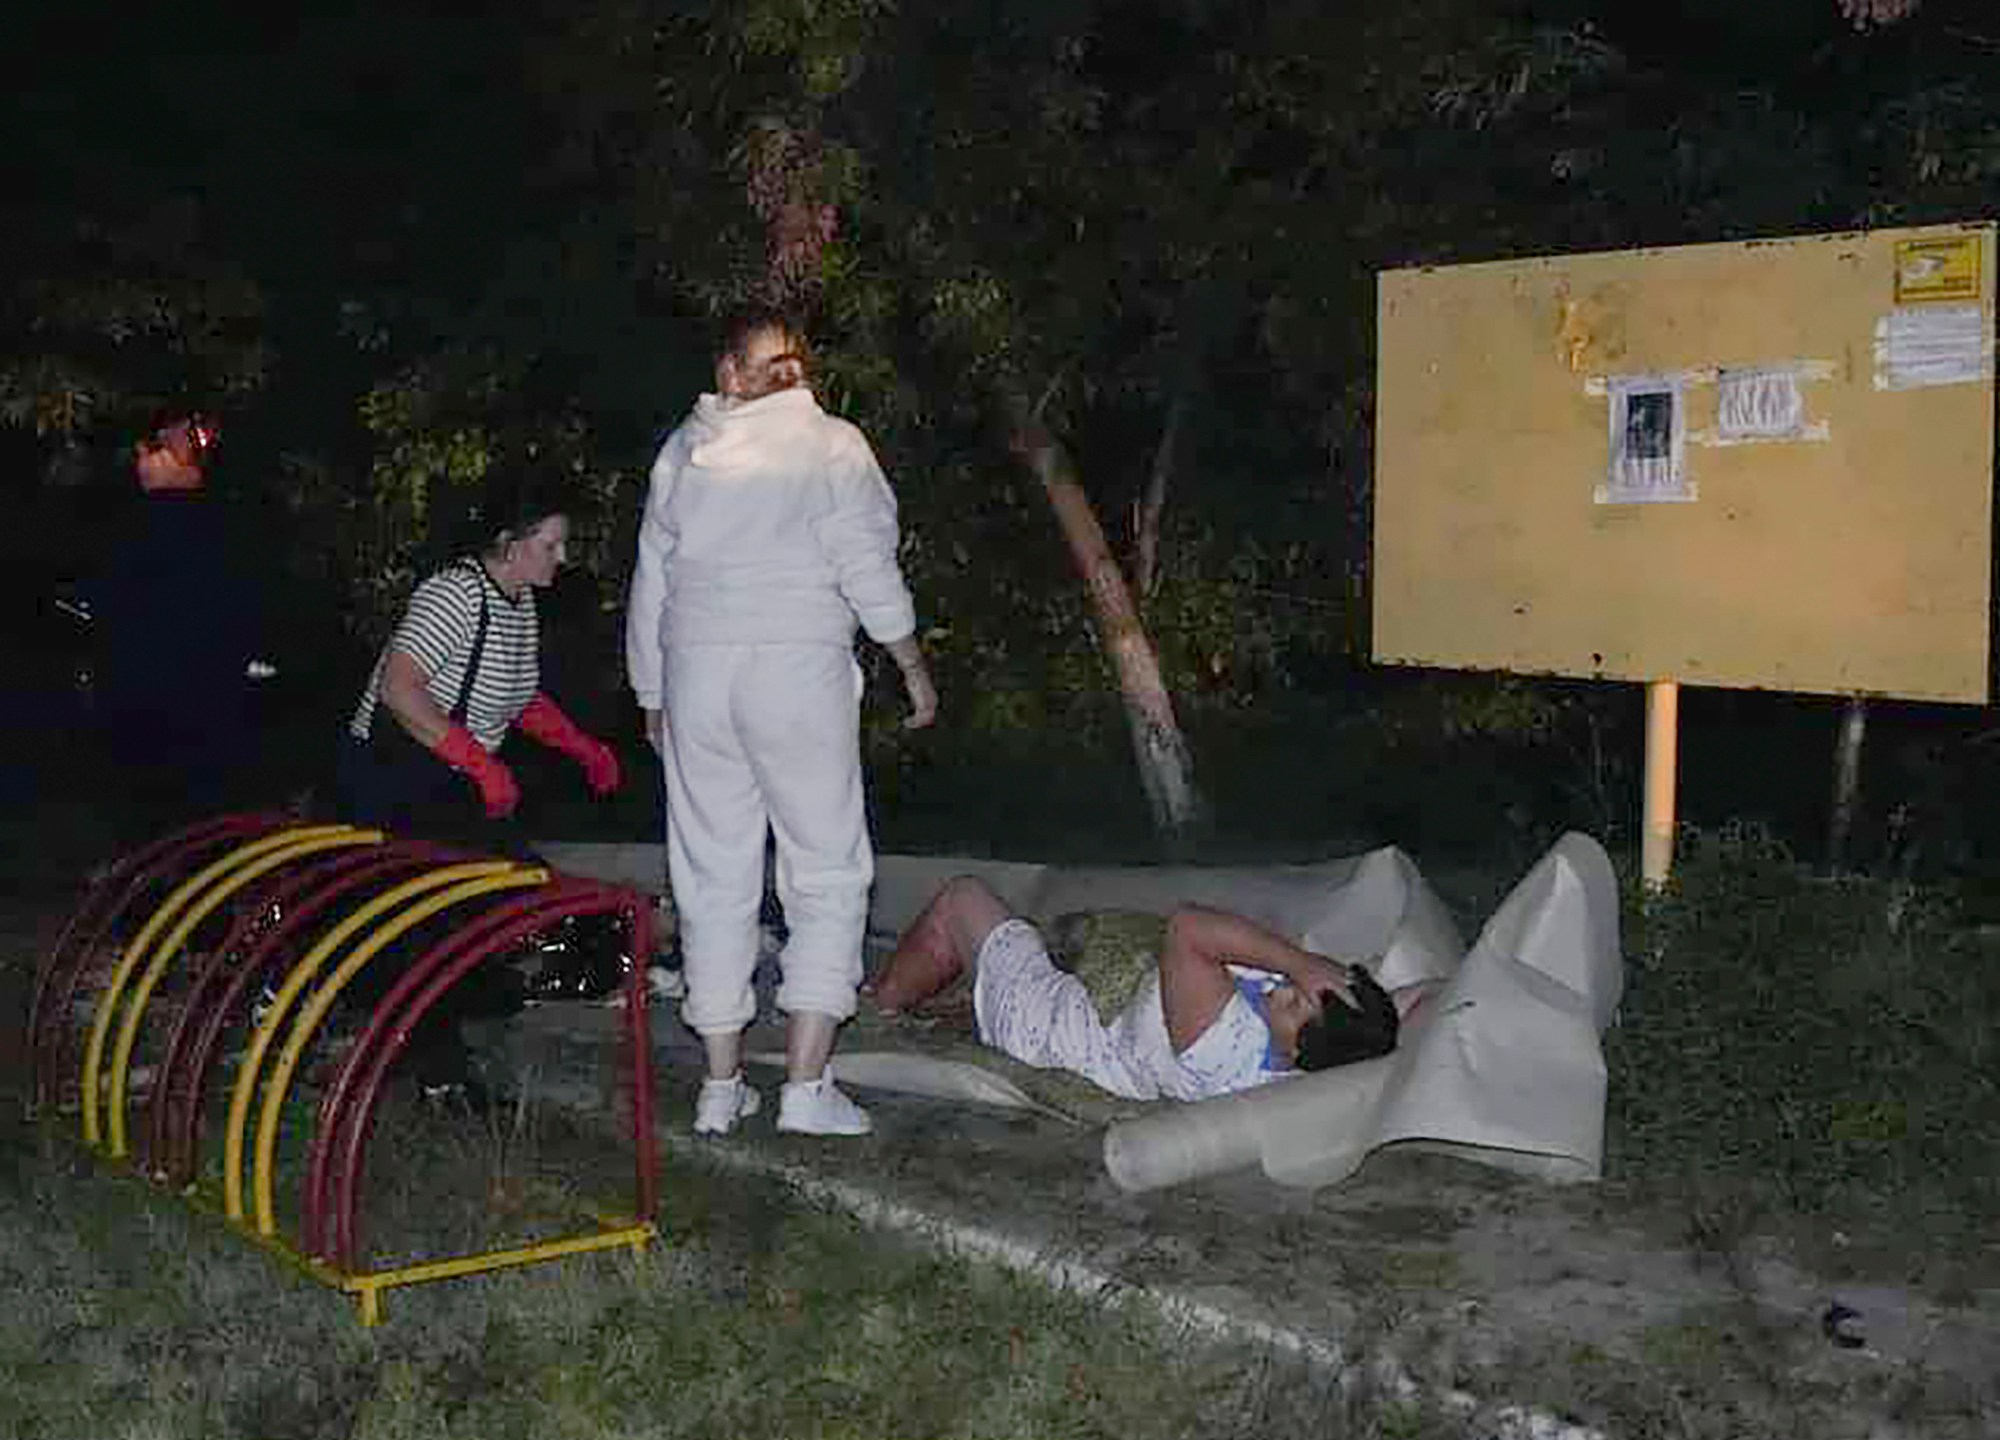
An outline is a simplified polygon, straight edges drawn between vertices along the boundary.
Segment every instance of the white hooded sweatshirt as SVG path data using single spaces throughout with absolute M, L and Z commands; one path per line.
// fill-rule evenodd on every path
M 745 402 L 705 393 L 655 459 L 628 604 L 626 642 L 628 677 L 641 708 L 661 708 L 663 652 L 667 646 L 814 643 L 851 644 L 857 621 L 873 641 L 886 644 L 913 634 L 915 610 L 897 560 L 896 501 L 867 441 L 855 425 L 824 413 L 809 390 L 795 387 Z

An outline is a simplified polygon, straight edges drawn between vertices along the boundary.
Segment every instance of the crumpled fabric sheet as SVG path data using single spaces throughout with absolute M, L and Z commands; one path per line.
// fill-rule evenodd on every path
M 1122 1189 L 1145 1190 L 1255 1165 L 1281 1185 L 1307 1187 L 1334 1184 L 1354 1173 L 1369 1155 L 1390 1146 L 1418 1147 L 1558 1183 L 1600 1178 L 1606 1081 L 1600 1036 L 1615 1014 L 1623 983 L 1617 879 L 1600 845 L 1573 832 L 1560 839 L 1496 910 L 1467 956 L 1405 1029 L 1397 1052 L 1379 1059 L 1110 1125 L 1103 1140 L 1106 1168 Z
M 1497 908 L 1468 953 L 1446 908 L 1406 854 L 1391 846 L 1349 859 L 1285 867 L 1063 867 L 951 857 L 880 856 L 868 930 L 870 948 L 884 953 L 945 879 L 977 874 L 1022 913 L 1042 922 L 1082 910 L 1166 910 L 1184 900 L 1236 910 L 1335 957 L 1381 956 L 1374 973 L 1390 989 L 1425 979 L 1438 984 L 1390 1056 L 1195 1104 L 1110 1102 L 1101 1108 L 1049 1088 L 1049 1078 L 991 1053 L 961 1060 L 933 1043 L 925 1054 L 881 1026 L 856 1023 L 831 1064 L 838 1081 L 962 1102 L 1009 1106 L 1106 1125 L 1103 1152 L 1108 1174 L 1123 1188 L 1139 1192 L 1254 1166 L 1283 1186 L 1314 1187 L 1337 1183 L 1386 1146 L 1421 1148 L 1556 1182 L 1592 1181 L 1600 1177 L 1606 1080 L 1600 1036 L 1615 1014 L 1623 983 L 1617 881 L 1605 851 L 1589 836 L 1571 832 L 1556 843 Z M 628 847 L 564 847 L 563 867 L 594 874 L 603 862 L 584 852 Z M 752 1063 L 782 1064 L 782 1053 L 755 1051 Z

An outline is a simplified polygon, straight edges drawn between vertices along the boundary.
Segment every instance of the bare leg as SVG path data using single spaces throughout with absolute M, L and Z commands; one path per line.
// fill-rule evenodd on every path
M 871 1134 L 873 1127 L 869 1115 L 835 1085 L 827 1067 L 838 1020 L 828 1013 L 799 1010 L 790 1012 L 787 1029 L 787 1081 L 782 1090 L 776 1128 L 782 1133 L 851 1137 Z
M 867 989 L 881 1013 L 895 1014 L 943 990 L 972 962 L 990 932 L 1013 915 L 1010 909 L 984 882 L 972 877 L 957 877 L 944 885 L 902 936 L 896 948 Z
M 818 1080 L 825 1070 L 831 1051 L 838 1022 L 832 1015 L 801 1011 L 790 1014 L 787 1021 L 787 1078 L 793 1082 Z
M 741 1031 L 706 1034 L 702 1036 L 707 1062 L 707 1075 L 710 1080 L 727 1080 L 739 1075 L 741 1068 Z

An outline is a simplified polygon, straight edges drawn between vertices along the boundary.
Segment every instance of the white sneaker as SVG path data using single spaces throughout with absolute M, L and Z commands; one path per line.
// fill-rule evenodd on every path
M 777 1129 L 782 1132 L 831 1136 L 859 1136 L 871 1133 L 872 1123 L 867 1113 L 836 1087 L 832 1080 L 823 1075 L 818 1080 L 788 1083 L 783 1086 Z
M 759 1093 L 747 1084 L 740 1074 L 727 1080 L 705 1080 L 699 1093 L 693 1129 L 698 1135 L 724 1135 L 733 1130 L 739 1121 L 758 1112 L 761 1104 Z
M 652 965 L 647 972 L 649 1003 L 681 1000 L 685 995 L 685 984 L 680 970 Z M 598 1002 L 605 1008 L 622 1009 L 628 1004 L 628 992 L 623 984 Z

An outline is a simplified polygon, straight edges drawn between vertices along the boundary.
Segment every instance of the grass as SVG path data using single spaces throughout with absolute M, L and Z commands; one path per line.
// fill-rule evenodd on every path
M 17 1093 L 0 1093 L 0 1291 L 0 1435 L 26 1440 L 200 1436 L 204 1440 L 384 1440 L 401 1437 L 931 1436 L 1047 1437 L 1308 1434 L 1428 1440 L 1458 1433 L 1443 1416 L 1371 1388 L 1180 1333 L 1141 1312 L 1112 1313 L 1000 1270 L 943 1258 L 809 1206 L 778 1187 L 669 1160 L 661 1183 L 669 1244 L 390 1293 L 385 1327 L 363 1331 L 351 1303 L 250 1248 L 213 1218 L 146 1183 L 101 1169 L 62 1138 L 63 1121 L 25 1122 Z M 434 1109 L 394 1091 L 379 1123 L 361 1216 L 370 1260 L 379 1265 L 511 1244 L 576 1227 L 583 1212 L 630 1192 L 625 1150 L 564 1115 L 521 1105 L 490 1120 Z M 32 914 L 9 906 L 0 1007 L 17 1014 L 25 997 Z M 311 1066 L 280 1130 L 279 1214 L 289 1227 Z
M 1761 829 L 1730 827 L 1690 836 L 1671 891 L 1654 902 L 1632 902 L 1627 935 L 1628 978 L 1620 1022 L 1606 1038 L 1611 1090 L 1607 1169 L 1626 1186 L 1685 1206 L 1690 1240 L 1713 1249 L 1762 1225 L 1794 1222 L 1799 1236 L 1842 1236 L 1840 1252 L 1817 1240 L 1808 1242 L 1822 1264 L 1928 1288 L 1944 1297 L 2000 1282 L 1990 1238 L 2000 1221 L 2000 974 L 1988 936 L 1964 921 L 1950 891 L 1867 877 L 1818 878 Z
M 16 1126 L 0 1141 L 0 1284 L 15 1301 L 0 1324 L 0 1436 L 206 1436 L 1077 1435 L 1462 1436 L 1445 1417 L 1367 1387 L 1345 1390 L 1265 1357 L 1221 1350 L 1007 1276 L 918 1252 L 766 1186 L 670 1164 L 668 1225 L 679 1242 L 639 1258 L 602 1257 L 389 1296 L 390 1326 L 363 1333 L 346 1302 L 289 1275 L 172 1200 L 71 1164 L 68 1151 Z M 1751 1249 L 1775 1244 L 1824 1278 L 1919 1286 L 1944 1304 L 1972 1304 L 2000 1279 L 2000 982 L 1978 877 L 1819 876 L 1765 829 L 1722 822 L 1686 832 L 1674 887 L 1662 897 L 1628 895 L 1626 1000 L 1608 1044 L 1607 1214 L 1646 1213 L 1703 1263 L 1740 1267 Z M 1632 809 L 1620 775 L 1593 766 L 1573 782 L 1528 768 L 1517 745 L 1431 744 L 1428 718 L 1404 728 L 1358 713 L 1328 726 L 1363 749 L 1341 766 L 1274 764 L 1278 735 L 1235 724 L 1230 746 L 1206 745 L 1221 824 L 1201 858 L 1306 857 L 1394 839 L 1425 864 L 1450 856 L 1466 918 L 1474 921 L 1562 825 Z M 1806 1351 L 1747 1302 L 1681 1315 L 1644 1336 L 1637 1356 L 1582 1345 L 1551 1352 L 1530 1335 L 1512 1352 L 1438 1377 L 1486 1393 L 1529 1395 L 1629 1436 L 1806 1435 L 1849 1394 L 1797 1373 Z M 619 1159 L 554 1116 L 517 1113 L 491 1127 L 396 1110 L 375 1154 L 420 1154 L 448 1178 L 434 1189 L 393 1165 L 370 1175 L 369 1234 L 386 1260 L 565 1227 L 585 1198 L 623 1188 Z M 878 780 L 885 844 L 1074 858 L 1140 854 L 1145 822 L 1118 747 L 1077 743 L 1054 765 L 1045 754 L 910 750 Z M 20 832 L 11 882 L 18 930 L 95 841 L 85 811 L 44 805 Z M 1948 1377 L 1896 1370 L 1869 1400 L 1910 1434 L 1978 1434 L 1981 1396 Z M 1452 1280 L 1447 1254 L 1416 1249 L 1356 1278 L 1393 1311 Z M 1034 795 L 1033 816 L 998 807 Z
M 149 1186 L 104 1175 L 17 1125 L 0 1150 L 0 1283 L 12 1299 L 0 1323 L 0 1434 L 20 1438 L 200 1436 L 205 1440 L 418 1437 L 861 1436 L 1128 1437 L 1200 1435 L 1446 1436 L 1445 1418 L 1254 1355 L 1201 1345 L 1133 1313 L 1113 1315 L 1012 1276 L 915 1251 L 800 1204 L 775 1188 L 674 1165 L 667 1175 L 673 1245 L 395 1293 L 388 1326 L 361 1331 L 346 1302 L 277 1266 L 195 1212 Z M 462 1120 L 403 1115 L 398 1144 L 422 1144 L 455 1193 L 490 1196 L 487 1141 Z M 569 1168 L 572 1194 L 615 1156 L 554 1125 L 540 1134 L 540 1161 Z M 413 1216 L 429 1192 L 392 1201 L 381 1228 L 436 1229 L 435 1216 Z M 518 1218 L 489 1214 L 489 1232 Z

